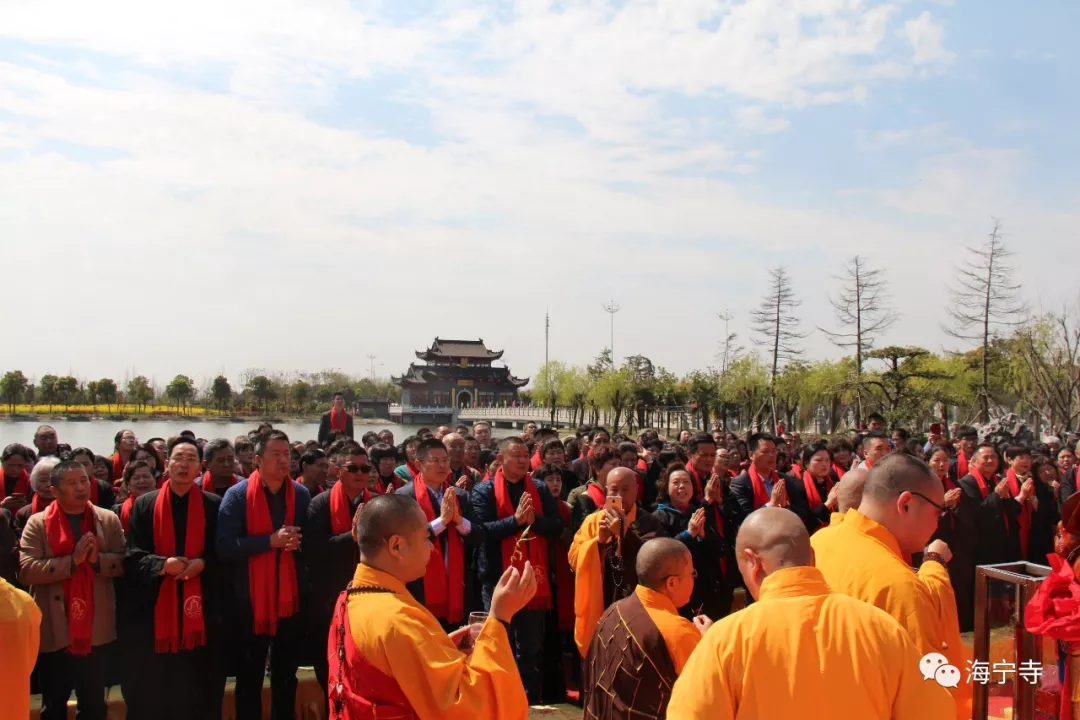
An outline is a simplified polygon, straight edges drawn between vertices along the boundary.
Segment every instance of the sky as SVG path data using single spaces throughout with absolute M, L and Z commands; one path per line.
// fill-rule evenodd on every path
M 885 271 L 898 321 L 880 342 L 956 349 L 940 327 L 956 267 L 969 267 L 994 218 L 1001 219 L 1024 300 L 1035 310 L 1056 310 L 1077 298 L 1080 227 L 1080 96 L 1075 89 L 1080 2 L 987 0 L 675 0 L 466 2 L 462 0 L 245 0 L 150 3 L 139 0 L 5 0 L 0 6 L 0 252 L 5 272 L 5 319 L 25 327 L 21 342 L 4 341 L 0 370 L 117 378 L 143 373 L 163 384 L 179 372 L 200 379 L 254 368 L 280 372 L 336 370 L 360 374 L 399 375 L 434 338 L 483 338 L 519 377 L 532 376 L 544 360 L 544 312 L 550 313 L 550 356 L 568 363 L 588 363 L 609 341 L 608 301 L 615 301 L 615 358 L 641 353 L 677 374 L 715 364 L 726 310 L 741 344 L 753 347 L 748 315 L 768 288 L 768 269 L 784 265 L 792 277 L 807 358 L 840 356 L 817 327 L 835 328 L 829 303 L 843 264 L 856 253 Z

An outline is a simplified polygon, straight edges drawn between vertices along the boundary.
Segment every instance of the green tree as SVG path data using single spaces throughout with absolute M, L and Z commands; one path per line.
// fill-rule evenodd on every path
M 1035 416 L 1048 424 L 1053 432 L 1061 429 L 1072 430 L 1080 413 L 1080 313 L 1065 310 L 1061 313 L 1049 313 L 1022 326 L 1016 333 L 1012 349 L 1010 378 L 1014 387 Z
M 99 397 L 107 404 L 107 407 L 110 411 L 112 405 L 116 404 L 118 397 L 118 387 L 115 381 L 110 378 L 102 378 L 97 383 L 97 389 Z
M 613 424 L 612 433 L 619 433 L 623 413 L 628 410 L 631 395 L 629 381 L 625 372 L 618 370 L 609 369 L 597 379 L 590 393 L 591 398 L 596 406 L 610 410 Z
M 952 305 L 946 310 L 953 323 L 943 328 L 953 337 L 978 343 L 982 351 L 978 395 L 980 407 L 980 422 L 987 423 L 990 418 L 991 391 L 990 387 L 991 343 L 996 332 L 1003 327 L 1013 327 L 1023 322 L 1027 309 L 1018 298 L 1020 286 L 1013 283 L 1013 267 L 1008 263 L 1013 254 L 1005 246 L 1000 222 L 994 219 L 992 229 L 984 245 L 978 248 L 968 248 L 969 267 L 958 267 L 956 285 L 951 288 Z
M 97 381 L 89 381 L 86 385 L 84 396 L 90 405 L 96 404 L 97 399 L 100 393 L 99 386 Z
M 0 380 L 0 396 L 4 401 L 8 403 L 11 413 L 15 413 L 15 407 L 23 398 L 29 384 L 27 379 L 20 370 L 13 370 L 6 373 Z
M 947 374 L 928 366 L 934 355 L 920 347 L 889 346 L 866 354 L 868 359 L 882 361 L 885 369 L 867 378 L 867 384 L 880 392 L 885 418 L 892 424 L 908 424 L 926 419 L 934 398 L 926 383 L 947 380 Z
M 270 379 L 264 375 L 257 375 L 249 380 L 246 388 L 259 404 L 261 411 L 266 412 L 267 403 L 276 397 L 276 393 Z
M 68 410 L 72 398 L 79 389 L 79 383 L 77 379 L 71 376 L 64 376 L 59 378 L 56 385 L 56 389 L 62 399 L 63 399 L 66 411 Z
M 40 392 L 41 400 L 47 404 L 49 409 L 49 413 L 51 413 L 53 404 L 58 400 L 59 396 L 57 385 L 60 378 L 52 374 L 45 374 L 40 381 Z
M 228 407 L 232 397 L 232 388 L 227 378 L 219 374 L 212 382 L 211 389 L 211 396 L 213 404 L 220 412 L 224 413 Z
M 533 396 L 549 407 L 551 424 L 554 425 L 557 409 L 561 401 L 565 401 L 564 394 L 564 386 L 569 378 L 569 369 L 562 361 L 552 360 L 542 366 L 533 377 L 534 381 L 531 388 Z
M 310 405 L 313 395 L 314 389 L 310 384 L 303 380 L 295 380 L 291 386 L 291 392 L 293 399 L 297 406 L 298 411 L 305 412 L 310 409 Z
M 139 375 L 129 381 L 126 390 L 126 398 L 127 402 L 134 404 L 145 411 L 146 405 L 153 399 L 154 394 L 149 381 L 145 376 Z
M 175 402 L 178 410 L 182 411 L 186 411 L 188 404 L 195 394 L 195 388 L 194 381 L 189 377 L 180 373 L 165 387 L 165 396 Z

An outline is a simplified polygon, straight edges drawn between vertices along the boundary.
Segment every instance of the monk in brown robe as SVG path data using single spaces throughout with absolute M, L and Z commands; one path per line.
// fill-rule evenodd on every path
M 675 681 L 712 621 L 703 616 L 696 617 L 693 623 L 679 615 L 677 609 L 689 602 L 694 586 L 693 558 L 684 544 L 669 537 L 648 540 L 637 554 L 636 569 L 638 584 L 633 594 L 613 604 L 602 616 L 586 656 L 584 691 L 584 720 L 634 720 L 665 717 L 667 706 Z
M 574 638 L 582 658 L 586 655 L 601 616 L 611 604 L 630 595 L 638 583 L 635 567 L 638 552 L 646 540 L 664 535 L 663 527 L 655 517 L 637 508 L 638 475 L 634 470 L 621 467 L 609 471 L 606 480 L 606 499 L 604 507 L 586 517 L 576 534 L 569 550 L 569 562 L 575 574 L 575 623 Z

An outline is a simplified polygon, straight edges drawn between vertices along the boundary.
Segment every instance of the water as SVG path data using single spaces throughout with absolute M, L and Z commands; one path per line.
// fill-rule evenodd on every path
M 107 456 L 113 452 L 115 434 L 124 429 L 132 429 L 141 443 L 155 437 L 167 438 L 189 428 L 198 437 L 209 439 L 226 438 L 231 441 L 257 427 L 258 422 L 225 422 L 173 420 L 165 421 L 128 421 L 122 422 L 98 420 L 85 422 L 55 421 L 47 423 L 56 429 L 59 442 L 69 444 L 73 447 L 88 447 L 96 453 Z M 16 441 L 32 448 L 33 432 L 42 423 L 21 421 L 0 421 L 0 448 Z M 354 433 L 358 441 L 367 431 L 391 430 L 397 444 L 420 427 L 374 421 L 370 424 L 362 424 L 354 417 Z M 274 424 L 274 428 L 285 431 L 291 440 L 305 441 L 318 437 L 318 420 L 308 422 L 298 421 Z M 434 431 L 436 426 L 427 426 Z

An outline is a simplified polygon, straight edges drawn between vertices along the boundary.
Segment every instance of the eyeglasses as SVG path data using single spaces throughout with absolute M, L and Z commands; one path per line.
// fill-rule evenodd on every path
M 942 505 L 940 505 L 921 493 L 913 491 L 911 491 L 911 494 L 920 498 L 931 505 L 941 513 L 947 512 L 947 508 Z
M 365 474 L 369 473 L 373 468 L 369 465 L 346 464 L 345 469 L 346 471 L 353 474 Z
M 696 569 L 692 569 L 691 574 L 691 578 L 698 579 L 698 572 Z M 683 576 L 676 574 L 671 574 L 673 575 L 665 576 L 664 580 L 673 577 L 679 578 Z

